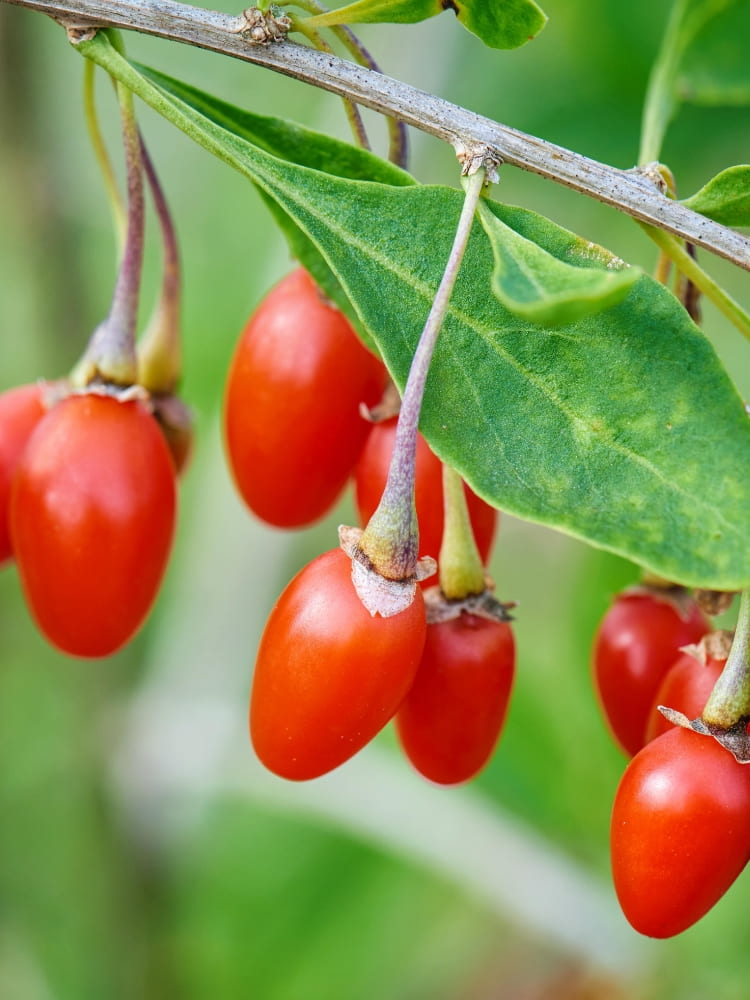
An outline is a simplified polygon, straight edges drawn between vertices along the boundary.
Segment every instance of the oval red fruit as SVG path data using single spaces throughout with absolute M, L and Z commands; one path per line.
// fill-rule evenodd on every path
M 647 725 L 646 737 L 647 743 L 674 727 L 657 709 L 660 704 L 679 711 L 691 720 L 700 716 L 717 681 L 727 660 L 706 656 L 705 662 L 689 652 L 683 652 L 668 671 L 661 683 L 654 700 Z
M 649 714 L 660 682 L 678 655 L 680 647 L 696 643 L 711 629 L 708 621 L 692 599 L 687 599 L 682 613 L 669 598 L 646 591 L 633 591 L 619 594 L 605 615 L 596 636 L 593 653 L 594 682 L 604 714 L 615 738 L 625 752 L 632 757 L 644 745 Z
M 417 442 L 415 484 L 415 499 L 420 535 L 419 554 L 438 558 L 443 536 L 443 502 L 442 463 L 432 451 L 422 435 L 418 434 Z M 386 482 L 395 440 L 396 417 L 374 425 L 355 470 L 355 498 L 361 525 L 366 525 L 380 501 Z M 465 486 L 465 491 L 470 518 L 482 562 L 487 563 L 497 527 L 498 511 L 491 507 Z
M 81 657 L 100 657 L 114 652 L 131 638 L 145 618 L 155 598 L 165 568 L 173 534 L 176 501 L 174 468 L 167 446 L 155 420 L 140 401 L 119 402 L 115 397 L 90 393 L 70 396 L 51 409 L 34 430 L 15 474 L 11 497 L 11 534 L 24 592 L 38 626 L 51 642 L 65 652 Z
M 325 553 L 309 564 L 290 582 L 271 612 L 259 646 L 253 682 L 250 709 L 250 733 L 256 753 L 264 765 L 279 776 L 296 781 L 316 778 L 342 764 L 368 743 L 393 716 L 413 681 L 425 641 L 425 608 L 420 588 L 409 608 L 392 617 L 371 616 L 358 597 L 351 581 L 351 560 L 339 549 Z
M 750 853 L 750 766 L 738 764 L 729 752 L 711 738 L 675 726 L 642 749 L 629 764 L 617 790 L 611 822 L 611 854 L 615 889 L 626 918 L 639 933 L 658 938 L 672 937 L 693 925 L 716 903 L 744 868 Z
M 12 477 L 32 432 L 45 413 L 45 409 L 42 399 L 43 387 L 37 383 L 14 388 L 0 394 L 0 566 L 12 557 L 12 551 L 9 527 L 9 508 Z
M 430 780 L 442 784 L 456 784 L 473 778 L 487 763 L 497 743 L 505 721 L 515 672 L 515 643 L 510 625 L 463 612 L 458 618 L 428 625 L 424 651 L 415 680 L 396 716 L 396 727 L 404 752 L 417 771 Z
M 280 527 L 301 527 L 322 518 L 336 502 L 350 476 L 371 426 L 359 413 L 360 402 L 372 407 L 380 399 L 387 378 L 383 364 L 362 346 L 344 315 L 324 300 L 307 272 L 298 268 L 273 288 L 250 319 L 237 345 L 227 381 L 224 416 L 227 451 L 236 486 L 248 507 L 265 522 Z

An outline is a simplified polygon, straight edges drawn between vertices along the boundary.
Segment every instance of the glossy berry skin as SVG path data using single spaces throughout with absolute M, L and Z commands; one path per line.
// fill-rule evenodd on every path
M 418 433 L 416 459 L 415 499 L 420 535 L 419 554 L 438 558 L 443 534 L 443 502 L 442 463 L 432 451 L 422 435 Z M 366 525 L 380 501 L 386 482 L 396 434 L 396 417 L 374 425 L 355 470 L 355 497 L 360 523 Z M 498 512 L 478 497 L 469 487 L 464 486 L 470 518 L 482 562 L 487 563 L 496 531 Z
M 275 286 L 259 306 L 240 337 L 228 375 L 224 408 L 225 437 L 230 466 L 240 494 L 252 512 L 271 525 L 287 528 L 307 526 L 324 516 L 336 502 L 347 483 L 372 425 L 358 413 L 361 402 L 370 407 L 379 401 L 387 379 L 383 364 L 361 345 L 344 315 L 324 300 L 307 272 L 298 268 Z
M 139 628 L 154 601 L 166 565 L 173 534 L 176 504 L 174 467 L 166 444 L 155 420 L 140 401 L 121 402 L 112 396 L 84 394 L 69 396 L 49 411 L 36 427 L 15 474 L 11 499 L 11 529 L 13 546 L 26 599 L 42 633 L 63 652 L 84 658 L 110 655 L 127 642 Z
M 696 643 L 710 630 L 710 626 L 697 605 L 691 599 L 685 619 L 671 601 L 646 591 L 633 591 L 619 594 L 605 615 L 596 636 L 593 653 L 594 682 L 605 717 L 617 742 L 630 757 L 644 746 L 649 715 L 660 682 L 675 660 L 681 647 Z
M 431 781 L 446 785 L 461 783 L 474 777 L 487 763 L 497 743 L 505 721 L 515 672 L 515 646 L 512 630 L 508 624 L 462 612 L 458 618 L 428 625 L 424 651 L 415 680 L 396 716 L 396 728 L 404 752 L 417 771 Z
M 14 388 L 0 394 L 0 567 L 13 556 L 9 528 L 9 507 L 12 478 L 31 434 L 46 411 L 42 399 L 43 387 L 38 384 L 32 384 Z
M 750 767 L 737 763 L 729 752 L 711 738 L 675 726 L 642 749 L 629 764 L 617 790 L 611 822 L 611 854 L 615 889 L 625 916 L 637 932 L 662 939 L 677 934 L 694 924 L 716 903 L 744 868 L 750 853 Z
M 654 700 L 647 725 L 646 737 L 647 743 L 674 727 L 658 710 L 659 705 L 670 707 L 682 713 L 691 720 L 700 716 L 717 681 L 726 663 L 726 659 L 716 659 L 707 655 L 705 663 L 688 652 L 683 652 L 663 678 Z
M 270 615 L 259 646 L 250 702 L 250 734 L 256 752 L 262 763 L 275 774 L 291 780 L 312 779 L 333 770 L 365 746 L 390 720 L 412 684 L 423 649 L 426 629 L 424 604 L 420 588 L 409 608 L 392 617 L 371 616 L 358 598 L 351 580 L 351 559 L 338 549 L 323 554 L 305 567 L 288 585 Z

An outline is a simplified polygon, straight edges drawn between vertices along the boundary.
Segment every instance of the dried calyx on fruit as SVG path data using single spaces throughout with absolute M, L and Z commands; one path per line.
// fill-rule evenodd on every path
M 737 762 L 743 764 L 750 763 L 750 734 L 747 729 L 750 718 L 750 589 L 741 593 L 738 620 L 731 646 L 723 668 L 699 716 L 691 719 L 685 713 L 663 706 L 659 709 L 667 719 L 676 725 L 713 738 L 732 754 Z

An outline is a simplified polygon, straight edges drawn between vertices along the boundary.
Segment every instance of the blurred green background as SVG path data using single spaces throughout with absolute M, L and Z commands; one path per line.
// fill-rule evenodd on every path
M 492 566 L 501 597 L 517 599 L 518 681 L 506 731 L 491 766 L 471 787 L 447 790 L 428 785 L 410 771 L 389 731 L 337 773 L 304 787 L 263 774 L 246 737 L 246 707 L 255 648 L 270 605 L 295 570 L 332 543 L 338 522 L 354 522 L 350 497 L 314 531 L 286 536 L 254 522 L 235 497 L 224 465 L 219 420 L 223 380 L 236 336 L 265 290 L 291 266 L 285 246 L 249 184 L 143 108 L 142 124 L 177 220 L 184 262 L 185 397 L 196 412 L 197 449 L 184 483 L 178 536 L 164 588 L 146 629 L 125 652 L 105 662 L 72 661 L 49 648 L 30 624 L 12 567 L 0 572 L 0 999 L 5 1000 L 119 1000 L 125 998 L 296 1000 L 616 1000 L 620 998 L 746 1000 L 750 975 L 746 873 L 704 921 L 674 941 L 641 940 L 619 914 L 608 872 L 608 821 L 612 796 L 625 763 L 599 718 L 589 680 L 590 639 L 613 594 L 638 576 L 635 567 L 560 535 L 505 517 Z M 86 135 L 81 104 L 82 65 L 58 27 L 41 15 L 0 4 L 0 389 L 69 369 L 109 305 L 115 257 L 107 204 Z M 386 72 L 511 125 L 623 168 L 635 163 L 643 91 L 670 5 L 652 0 L 547 0 L 550 24 L 534 43 L 515 53 L 490 52 L 446 15 L 418 27 L 366 27 L 361 33 Z M 347 137 L 338 100 L 264 71 L 197 50 L 132 35 L 129 54 L 237 103 Z M 535 209 L 649 269 L 656 254 L 632 221 L 549 182 L 506 168 L 495 196 Z M 724 166 L 748 160 L 747 110 L 687 108 L 670 131 L 663 155 L 685 196 Z M 709 306 L 705 308 L 705 329 L 745 396 L 750 393 L 746 347 Z M 454 183 L 452 150 L 412 133 L 412 170 L 422 181 Z M 158 237 L 152 224 L 145 273 L 144 317 L 159 281 Z M 745 274 L 708 259 L 709 270 L 747 303 Z M 103 78 L 99 84 L 101 114 L 116 157 L 117 112 Z M 383 126 L 369 117 L 382 151 Z

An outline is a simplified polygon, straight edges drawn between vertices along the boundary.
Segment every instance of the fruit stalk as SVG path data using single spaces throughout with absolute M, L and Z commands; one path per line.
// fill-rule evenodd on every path
M 121 386 L 133 385 L 137 379 L 137 367 L 135 340 L 144 239 L 144 204 L 141 147 L 131 91 L 118 81 L 116 86 L 120 109 L 127 170 L 128 212 L 126 239 L 109 314 L 93 333 L 85 353 L 72 376 L 73 384 L 84 386 L 98 379 Z
M 483 164 L 465 182 L 465 198 L 448 261 L 416 349 L 405 388 L 398 420 L 393 456 L 385 489 L 379 505 L 365 529 L 359 542 L 359 548 L 379 574 L 389 580 L 401 581 L 412 580 L 416 577 L 419 539 L 414 499 L 415 460 L 419 418 L 429 366 L 467 244 L 477 206 L 485 180 L 486 170 Z
M 180 379 L 182 360 L 180 333 L 180 294 L 181 286 L 179 253 L 174 226 L 164 193 L 149 154 L 141 137 L 141 157 L 157 213 L 162 237 L 163 257 L 163 275 L 160 296 L 148 326 L 138 345 L 138 381 L 152 393 L 168 395 L 174 392 Z
M 471 524 L 462 477 L 452 468 L 444 463 L 443 468 L 444 520 L 444 532 L 439 558 L 439 584 L 443 595 L 450 600 L 460 600 L 475 594 L 480 594 L 486 589 L 484 569 Z
M 701 717 L 706 725 L 723 729 L 728 729 L 750 718 L 750 589 L 742 591 L 738 619 L 733 642 L 725 667 L 713 689 Z

